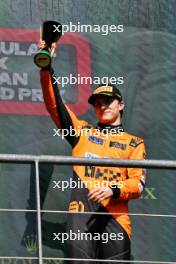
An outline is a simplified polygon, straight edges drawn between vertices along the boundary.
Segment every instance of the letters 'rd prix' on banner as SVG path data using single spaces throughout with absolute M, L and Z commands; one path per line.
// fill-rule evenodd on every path
M 66 45 L 70 46 L 74 51 L 76 64 L 76 72 L 82 76 L 91 76 L 90 48 L 88 43 L 84 37 L 79 34 L 73 33 L 67 33 L 59 40 L 59 45 Z M 34 115 L 42 115 L 47 116 L 48 114 L 46 110 L 43 102 L 22 102 L 15 100 L 4 100 L 0 99 L 0 113 L 5 114 L 11 114 Z M 27 29 L 4 28 L 0 28 L 0 42 L 13 42 L 19 45 L 25 43 L 38 43 L 39 37 L 39 30 Z M 78 84 L 77 87 L 78 90 L 76 103 L 72 104 L 67 104 L 71 109 L 77 116 L 81 115 L 85 113 L 89 110 L 89 105 L 86 101 L 91 93 L 91 84 Z M 15 61 L 15 57 L 11 57 L 2 53 L 0 49 L 0 73 L 7 72 L 8 68 L 6 65 L 6 61 L 11 59 Z M 33 63 L 33 58 L 34 54 L 31 54 L 30 58 L 32 67 L 36 67 Z M 25 64 L 21 66 L 24 70 Z M 17 64 L 17 70 L 19 67 Z M 37 67 L 35 71 L 38 71 Z M 40 82 L 38 85 L 40 86 Z

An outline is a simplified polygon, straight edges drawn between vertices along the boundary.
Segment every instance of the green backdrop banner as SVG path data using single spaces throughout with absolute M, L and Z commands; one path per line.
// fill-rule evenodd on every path
M 176 0 L 84 0 L 8 0 L 0 2 L 0 124 L 1 128 L 0 137 L 0 153 L 7 153 L 45 155 L 70 155 L 71 151 L 69 144 L 65 140 L 53 135 L 55 126 L 48 115 L 45 109 L 39 81 L 39 71 L 33 62 L 33 56 L 37 49 L 37 42 L 39 38 L 39 25 L 46 20 L 56 20 L 65 25 L 89 25 L 93 32 L 69 32 L 64 34 L 59 42 L 56 56 L 53 61 L 56 76 L 63 80 L 64 77 L 73 76 L 82 77 L 89 76 L 96 80 L 105 76 L 118 78 L 123 76 L 123 84 L 116 84 L 122 92 L 126 105 L 123 121 L 124 126 L 127 131 L 144 138 L 147 148 L 147 158 L 152 159 L 175 159 L 176 151 L 176 95 L 175 90 L 176 76 L 175 72 L 176 62 Z M 176 242 L 175 219 L 167 217 L 137 216 L 132 216 L 132 254 L 134 260 L 159 261 L 176 261 L 176 252 L 174 246 Z M 4 212 L 0 211 L 0 256 L 20 256 L 33 257 L 37 256 L 36 213 Z M 7 208 L 36 209 L 35 190 L 35 168 L 31 165 L 0 164 L 0 208 Z M 148 170 L 146 189 L 140 199 L 130 202 L 130 213 L 165 214 L 174 215 L 176 211 L 175 200 L 176 196 L 175 187 L 176 182 L 175 171 L 159 170 Z M 42 208 L 46 210 L 67 210 L 71 190 L 60 191 L 54 187 L 54 181 L 70 179 L 72 175 L 71 166 L 40 165 L 40 183 Z M 87 103 L 87 98 L 97 83 L 77 84 L 66 84 L 62 82 L 60 88 L 63 99 L 80 118 L 96 123 L 94 112 Z M 45 257 L 63 257 L 64 245 L 53 239 L 53 233 L 64 232 L 67 218 L 66 214 L 42 213 L 43 252 Z M 0 263 L 38 263 L 34 260 L 13 260 L 3 258 Z M 123 32 L 107 32 L 111 25 L 123 25 Z M 60 261 L 48 261 L 44 263 L 63 263 Z M 98 32 L 98 25 L 102 32 Z

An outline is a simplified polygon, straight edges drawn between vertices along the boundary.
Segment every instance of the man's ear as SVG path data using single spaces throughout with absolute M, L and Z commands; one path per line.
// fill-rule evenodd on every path
M 124 101 L 120 101 L 122 102 L 119 102 L 119 108 L 120 112 L 122 110 L 124 110 L 125 106 Z

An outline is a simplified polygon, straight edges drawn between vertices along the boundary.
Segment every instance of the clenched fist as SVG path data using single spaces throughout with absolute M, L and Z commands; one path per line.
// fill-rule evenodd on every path
M 55 52 L 57 45 L 57 43 L 55 42 L 51 44 L 51 48 L 50 46 L 49 48 L 44 40 L 40 40 L 38 43 L 38 49 L 43 49 L 47 48 L 50 52 L 52 56 Z

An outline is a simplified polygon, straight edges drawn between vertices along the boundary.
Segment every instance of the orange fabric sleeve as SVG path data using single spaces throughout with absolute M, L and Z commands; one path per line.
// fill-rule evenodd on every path
M 61 128 L 60 120 L 58 115 L 57 110 L 56 100 L 53 88 L 52 82 L 51 75 L 49 71 L 42 71 L 41 69 L 40 74 L 40 80 L 43 93 L 43 96 L 46 108 L 58 128 Z
M 68 128 L 69 125 L 75 129 L 77 129 L 83 125 L 84 121 L 78 120 L 74 113 L 64 104 L 63 103 L 56 83 L 54 86 L 54 82 L 52 78 L 52 73 L 49 71 L 42 71 L 41 69 L 40 74 L 40 80 L 43 93 L 44 100 L 47 110 L 51 116 L 57 127 L 62 129 L 64 128 Z M 65 118 L 67 116 L 68 116 L 67 120 L 67 124 L 64 124 Z M 63 114 L 60 110 L 64 110 Z M 64 108 L 65 109 L 60 109 L 60 108 Z
M 127 179 L 123 181 L 122 182 L 122 188 L 120 188 L 120 194 L 119 199 L 124 200 L 128 200 L 138 198 L 142 192 L 145 184 L 145 169 L 139 168 L 127 168 Z M 145 156 L 145 149 L 144 142 L 142 141 L 135 147 L 130 147 L 130 154 L 129 159 L 139 159 L 143 160 Z

